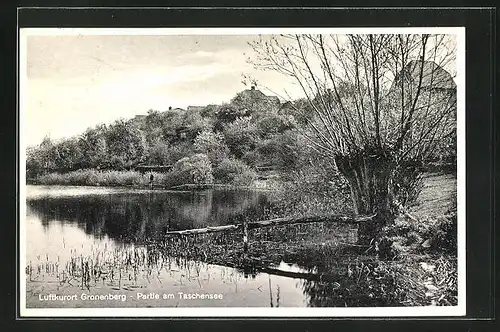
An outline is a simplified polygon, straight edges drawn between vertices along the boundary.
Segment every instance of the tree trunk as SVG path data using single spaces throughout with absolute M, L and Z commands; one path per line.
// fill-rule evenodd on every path
M 358 243 L 363 245 L 372 244 L 380 238 L 382 228 L 387 224 L 393 222 L 395 217 L 392 211 L 392 195 L 390 194 L 389 185 L 393 172 L 395 166 L 393 161 L 382 153 L 372 152 L 366 152 L 353 156 L 344 156 L 336 158 L 337 167 L 348 181 L 352 196 L 354 206 L 354 210 L 357 215 L 371 215 L 376 213 L 375 218 L 358 226 Z

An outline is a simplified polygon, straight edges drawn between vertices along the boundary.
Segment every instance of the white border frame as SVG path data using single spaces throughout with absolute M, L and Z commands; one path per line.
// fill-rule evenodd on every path
M 19 299 L 20 318 L 43 317 L 161 317 L 167 318 L 184 317 L 356 317 L 413 317 L 430 316 L 434 317 L 461 316 L 466 315 L 466 219 L 466 193 L 465 118 L 466 114 L 465 101 L 465 27 L 428 27 L 422 28 L 402 27 L 400 28 L 139 28 L 22 28 L 18 30 L 19 56 L 18 60 L 19 104 L 19 188 L 19 258 L 18 275 L 20 284 Z M 457 203 L 458 271 L 458 306 L 395 307 L 339 308 L 262 308 L 237 307 L 217 308 L 213 307 L 181 308 L 26 308 L 26 280 L 23 266 L 26 266 L 26 238 L 25 225 L 26 207 L 25 203 L 26 187 L 26 148 L 24 136 L 26 113 L 26 97 L 27 69 L 27 36 L 34 35 L 206 35 L 230 35 L 275 34 L 280 33 L 302 33 L 320 34 L 325 33 L 336 34 L 355 33 L 359 34 L 368 33 L 380 34 L 397 33 L 413 34 L 424 33 L 455 34 L 457 38 L 456 72 L 457 98 Z

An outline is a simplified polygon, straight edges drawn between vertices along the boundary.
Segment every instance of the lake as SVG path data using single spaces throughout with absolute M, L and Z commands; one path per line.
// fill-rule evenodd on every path
M 352 261 L 342 248 L 351 248 L 356 239 L 355 229 L 348 225 L 324 224 L 296 225 L 274 230 L 266 228 L 252 231 L 252 254 L 258 257 L 278 257 L 274 260 L 268 259 L 257 269 L 236 266 L 225 259 L 213 260 L 194 259 L 185 252 L 200 254 L 200 243 L 216 249 L 241 254 L 239 233 L 234 235 L 231 243 L 224 234 L 201 243 L 197 237 L 178 238 L 174 241 L 166 240 L 165 233 L 171 231 L 239 223 L 244 219 L 251 220 L 270 219 L 276 198 L 270 192 L 251 190 L 213 190 L 182 192 L 119 188 L 28 185 L 26 193 L 26 308 L 129 307 L 294 307 L 381 306 L 398 305 L 397 299 L 385 296 L 394 285 L 392 281 L 376 273 L 376 266 L 366 265 L 356 259 L 358 254 L 354 253 Z
M 151 262 L 151 243 L 161 242 L 166 231 L 221 225 L 240 222 L 244 216 L 256 220 L 266 217 L 266 212 L 272 205 L 269 195 L 264 191 L 224 190 L 211 190 L 196 192 L 174 192 L 92 187 L 50 186 L 28 186 L 27 189 L 26 241 L 27 287 L 27 307 L 85 307 L 240 306 L 288 306 L 301 307 L 311 305 L 311 297 L 307 291 L 312 281 L 280 275 L 265 273 L 248 273 L 229 267 L 167 257 L 155 258 L 153 268 Z M 123 262 L 122 257 L 132 257 L 135 263 L 121 265 L 119 273 L 108 269 L 106 277 L 93 278 L 91 282 L 82 282 L 84 262 L 102 265 Z M 277 271 L 304 273 L 311 271 L 291 262 L 283 263 L 275 267 Z M 139 271 L 133 265 L 137 264 L 148 267 Z M 221 298 L 206 300 L 204 296 Z

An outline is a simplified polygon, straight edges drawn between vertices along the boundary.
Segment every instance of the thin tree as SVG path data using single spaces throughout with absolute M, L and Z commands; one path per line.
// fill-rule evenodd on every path
M 250 60 L 256 68 L 275 71 L 293 78 L 301 89 L 313 116 L 305 117 L 307 124 L 301 131 L 315 150 L 333 161 L 339 171 L 348 181 L 352 195 L 355 213 L 359 215 L 376 215 L 368 222 L 359 226 L 358 241 L 364 244 L 379 238 L 383 226 L 394 221 L 396 214 L 403 208 L 394 195 L 396 176 L 401 169 L 429 159 L 442 139 L 455 134 L 456 125 L 456 87 L 452 75 L 443 68 L 454 68 L 455 50 L 453 35 L 424 35 L 408 34 L 402 35 L 368 34 L 363 35 L 286 35 L 262 37 L 251 45 L 256 53 Z

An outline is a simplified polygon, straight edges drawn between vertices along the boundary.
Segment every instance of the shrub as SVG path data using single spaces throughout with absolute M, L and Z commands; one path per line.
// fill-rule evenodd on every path
M 109 126 L 105 134 L 106 144 L 109 162 L 109 165 L 114 169 L 125 169 L 144 161 L 145 155 L 147 148 L 146 141 L 142 131 L 130 122 L 127 122 L 123 120 L 119 120 Z
M 302 167 L 295 171 L 288 172 L 286 181 L 276 195 L 280 205 L 285 215 L 295 216 L 296 215 L 324 215 L 352 213 L 352 201 L 347 181 L 340 174 L 336 172 L 333 166 L 323 160 L 317 160 L 310 163 L 304 163 Z
M 224 128 L 224 135 L 228 146 L 231 151 L 237 158 L 241 158 L 244 154 L 255 149 L 259 138 L 256 126 L 251 117 L 241 117 L 229 124 Z
M 457 225 L 456 212 L 451 212 L 438 217 L 431 217 L 423 219 L 419 221 L 414 221 L 401 217 L 397 218 L 394 224 L 386 226 L 384 230 L 385 237 L 397 246 L 405 249 L 398 252 L 410 251 L 424 253 L 448 253 L 452 254 L 456 253 L 457 247 Z
M 277 134 L 283 133 L 287 130 L 294 128 L 296 124 L 294 118 L 290 115 L 274 113 L 269 113 L 260 117 L 256 124 L 260 137 L 265 138 L 269 138 Z
M 456 212 L 452 212 L 454 213 L 447 214 L 434 219 L 432 223 L 430 224 L 429 231 L 427 235 L 430 241 L 430 245 L 429 249 L 432 251 L 439 251 L 451 253 L 456 253 L 457 247 L 457 217 Z
M 241 158 L 241 159 L 245 164 L 250 166 L 253 167 L 258 166 L 258 165 L 261 161 L 263 159 L 261 155 L 257 149 L 255 150 L 249 151 L 244 154 Z
M 270 138 L 259 142 L 258 151 L 262 160 L 266 160 L 267 163 L 275 165 L 284 170 L 294 170 L 298 168 L 300 161 L 300 154 L 304 152 L 300 150 L 304 147 L 299 144 L 296 132 L 289 130 L 281 134 L 277 134 Z
M 207 155 L 214 166 L 218 165 L 222 159 L 224 159 L 229 153 L 229 149 L 225 143 L 224 136 L 220 133 L 215 133 L 211 131 L 207 130 L 203 131 L 195 138 L 193 146 L 195 151 L 199 153 L 204 153 Z
M 209 158 L 204 154 L 196 154 L 190 157 L 186 157 L 181 159 L 175 163 L 171 171 L 167 175 L 164 181 L 168 187 L 185 184 L 204 184 L 213 183 L 213 177 L 211 164 Z
M 250 185 L 257 178 L 257 174 L 247 165 L 241 161 L 236 159 L 232 159 L 224 158 L 221 162 L 214 170 L 214 176 L 217 182 L 221 183 L 239 185 Z
M 169 147 L 167 142 L 162 140 L 158 140 L 150 145 L 148 152 L 148 159 L 149 163 L 157 165 L 165 165 L 169 163 L 169 159 L 170 155 L 169 152 Z
M 191 156 L 193 153 L 193 147 L 191 142 L 187 141 L 183 141 L 169 146 L 167 152 L 166 150 L 165 164 L 173 164 L 183 158 Z

